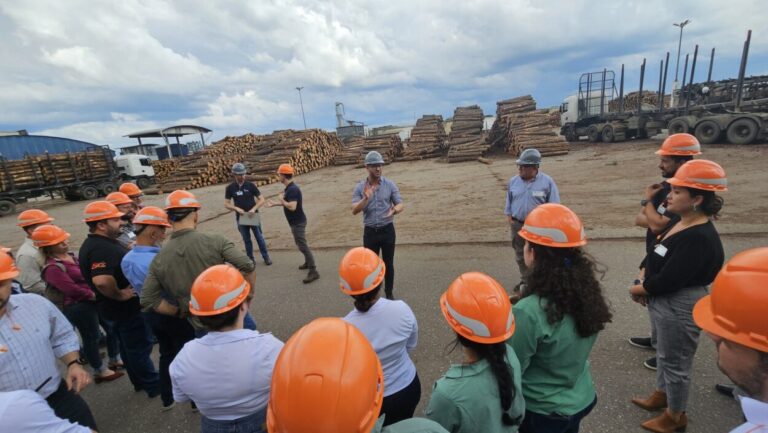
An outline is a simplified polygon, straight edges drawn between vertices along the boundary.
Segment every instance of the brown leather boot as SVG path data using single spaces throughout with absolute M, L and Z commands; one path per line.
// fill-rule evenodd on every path
M 687 425 L 687 417 L 685 413 L 682 413 L 677 419 L 666 410 L 662 414 L 657 417 L 642 423 L 641 426 L 645 429 L 655 433 L 666 433 L 685 432 Z
M 666 408 L 667 406 L 667 397 L 665 392 L 659 390 L 655 390 L 651 396 L 645 399 L 636 397 L 632 399 L 632 403 L 644 409 L 649 411 L 653 411 Z

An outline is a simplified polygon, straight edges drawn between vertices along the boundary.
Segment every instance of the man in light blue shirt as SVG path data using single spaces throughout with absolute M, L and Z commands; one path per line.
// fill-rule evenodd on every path
M 522 277 L 527 269 L 523 256 L 523 251 L 525 240 L 518 235 L 528 214 L 539 205 L 546 203 L 560 203 L 559 191 L 553 179 L 545 173 L 539 171 L 541 160 L 541 153 L 535 149 L 526 149 L 521 154 L 517 162 L 519 174 L 510 179 L 507 192 L 505 210 L 511 229 L 512 244 L 516 255 L 516 260 L 521 276 L 521 282 L 513 290 L 518 291 L 522 282 Z
M 396 235 L 393 222 L 394 216 L 403 211 L 403 202 L 397 185 L 392 181 L 382 176 L 382 167 L 385 161 L 379 152 L 371 151 L 365 156 L 365 165 L 369 176 L 357 184 L 353 193 L 352 210 L 354 216 L 363 211 L 364 219 L 364 236 L 363 243 L 365 247 L 381 255 L 386 267 L 385 282 L 385 292 L 387 299 L 393 299 L 394 269 L 394 258 Z

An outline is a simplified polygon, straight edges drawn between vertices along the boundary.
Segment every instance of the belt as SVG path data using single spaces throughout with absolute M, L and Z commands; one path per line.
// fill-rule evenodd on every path
M 390 223 L 382 226 L 365 226 L 365 230 L 370 230 L 376 232 L 384 231 L 385 229 L 389 229 L 393 224 L 394 223 Z

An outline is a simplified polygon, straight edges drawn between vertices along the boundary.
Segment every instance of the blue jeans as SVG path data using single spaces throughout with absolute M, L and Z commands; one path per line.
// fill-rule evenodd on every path
M 262 258 L 266 261 L 269 257 L 265 240 L 262 233 L 260 226 L 252 226 L 238 225 L 238 230 L 242 237 L 246 251 L 247 256 L 253 260 L 254 259 L 253 250 L 253 246 L 250 234 L 252 231 L 256 239 Z
M 255 330 L 257 329 L 256 323 L 248 311 L 245 316 L 243 325 L 244 329 Z M 195 329 L 195 337 L 200 338 L 206 335 L 209 331 L 202 329 L 204 330 Z
M 149 326 L 140 312 L 128 319 L 114 322 L 114 328 L 119 338 L 121 352 L 126 369 L 130 379 L 135 388 L 143 390 L 151 397 L 159 396 L 160 390 L 158 373 L 150 357 L 153 347 Z
M 567 416 L 554 413 L 547 415 L 540 414 L 526 410 L 524 419 L 519 429 L 519 433 L 579 433 L 580 421 L 592 411 L 597 401 L 597 396 L 592 403 L 581 411 L 573 415 Z
M 266 408 L 259 412 L 233 420 L 223 421 L 225 420 L 213 420 L 203 416 L 201 418 L 201 433 L 267 433 L 266 422 Z
M 65 316 L 79 332 L 83 341 L 83 354 L 84 356 L 95 373 L 100 373 L 106 370 L 101 359 L 99 351 L 99 340 L 100 336 L 99 325 L 99 318 L 97 306 L 94 302 L 86 301 L 77 302 L 64 306 L 63 312 Z

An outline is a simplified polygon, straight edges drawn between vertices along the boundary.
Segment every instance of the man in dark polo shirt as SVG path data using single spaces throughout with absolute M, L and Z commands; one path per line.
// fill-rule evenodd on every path
M 302 200 L 302 194 L 299 188 L 294 182 L 292 178 L 294 173 L 293 167 L 288 164 L 281 164 L 278 169 L 278 175 L 285 188 L 283 195 L 279 197 L 279 201 L 268 201 L 268 207 L 279 206 L 283 207 L 285 216 L 289 224 L 296 244 L 300 251 L 304 256 L 305 261 L 303 265 L 299 266 L 300 270 L 308 269 L 308 275 L 302 282 L 307 284 L 318 279 L 319 275 L 317 271 L 313 255 L 308 245 L 306 238 L 306 232 L 307 218 L 303 211 Z
M 252 217 L 258 214 L 258 209 L 265 204 L 265 199 L 261 194 L 256 185 L 246 180 L 245 176 L 247 172 L 246 167 L 241 163 L 235 163 L 232 168 L 232 173 L 234 177 L 234 182 L 227 186 L 225 193 L 225 207 L 235 212 L 236 220 L 240 234 L 241 234 L 248 257 L 254 260 L 253 251 L 253 246 L 250 234 L 252 230 L 258 244 L 261 255 L 266 265 L 272 264 L 263 235 L 260 223 L 256 225 L 243 225 L 239 224 L 241 216 L 245 216 Z
M 114 330 L 117 334 L 124 363 L 130 379 L 136 390 L 144 390 L 151 399 L 159 394 L 159 376 L 150 357 L 152 350 L 152 342 L 149 329 L 142 316 L 138 297 L 122 272 L 121 263 L 123 257 L 128 251 L 117 242 L 124 222 L 121 218 L 124 214 L 108 201 L 96 201 L 87 205 L 84 212 L 85 221 L 89 228 L 89 234 L 79 250 L 79 259 L 82 275 L 96 295 L 100 312 L 106 319 L 115 322 Z

